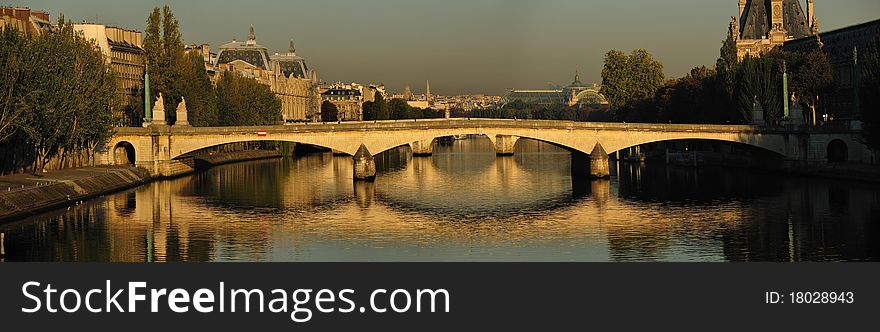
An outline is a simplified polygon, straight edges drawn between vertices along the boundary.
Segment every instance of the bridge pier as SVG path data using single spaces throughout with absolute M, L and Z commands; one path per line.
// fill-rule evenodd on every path
M 496 135 L 495 143 L 495 147 L 496 155 L 505 156 L 514 155 L 514 149 L 515 145 L 519 138 L 518 136 L 502 135 Z
M 606 178 L 610 177 L 609 163 L 609 159 L 608 155 L 600 143 L 597 143 L 590 154 L 590 176 L 596 178 Z
M 428 140 L 424 140 L 416 141 L 409 144 L 411 148 L 413 156 L 431 156 L 433 152 L 433 139 Z
M 354 165 L 353 170 L 353 177 L 354 181 L 374 181 L 376 174 L 376 167 L 374 158 L 368 150 L 365 145 L 361 144 L 353 158 Z

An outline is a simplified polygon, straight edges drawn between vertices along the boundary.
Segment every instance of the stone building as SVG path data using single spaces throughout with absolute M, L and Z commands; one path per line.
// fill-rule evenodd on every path
M 328 101 L 337 107 L 338 112 L 337 119 L 344 121 L 359 121 L 363 119 L 363 104 L 364 100 L 362 90 L 362 86 L 352 84 L 352 85 L 337 83 L 326 89 L 321 95 L 323 101 Z
M 33 11 L 26 7 L 0 7 L 0 31 L 8 27 L 12 27 L 31 36 L 39 35 L 44 31 L 52 29 L 52 25 L 49 17 L 49 13 L 44 11 Z
M 861 85 L 861 68 L 857 60 L 858 55 L 880 39 L 880 19 L 826 32 L 813 36 L 787 41 L 782 48 L 787 51 L 796 51 L 807 52 L 820 47 L 830 57 L 830 61 L 833 67 L 834 89 L 832 93 L 819 101 L 817 113 L 829 115 L 833 120 L 852 120 L 860 118 L 862 111 L 857 100 L 859 96 L 856 90 Z
M 316 72 L 308 69 L 303 58 L 296 55 L 292 40 L 287 54 L 270 56 L 266 48 L 256 43 L 256 37 L 252 25 L 247 42 L 238 42 L 234 40 L 220 47 L 216 56 L 215 71 L 235 71 L 246 77 L 254 78 L 261 83 L 269 86 L 271 91 L 281 100 L 282 108 L 282 116 L 285 122 L 304 121 L 317 121 L 320 108 L 321 97 L 318 88 L 318 82 Z
M 604 109 L 608 109 L 609 104 L 603 95 L 599 93 L 599 87 L 595 85 L 587 86 L 581 82 L 577 69 L 575 73 L 574 81 L 567 86 L 558 89 L 536 90 L 512 90 L 500 98 L 503 105 L 519 100 L 528 104 L 544 106 L 563 105 L 571 107 L 577 106 L 579 108 L 589 108 L 597 110 Z
M 109 63 L 117 79 L 118 106 L 115 112 L 118 125 L 126 126 L 135 125 L 139 122 L 141 115 L 131 113 L 131 108 L 139 102 L 139 92 L 143 85 L 145 65 L 145 55 L 142 46 L 141 32 L 122 28 L 89 23 L 74 24 L 74 30 L 81 32 L 86 39 L 93 39 Z
M 741 59 L 747 55 L 757 56 L 783 44 L 787 41 L 818 35 L 819 26 L 813 8 L 814 0 L 807 0 L 807 11 L 806 16 L 799 0 L 739 0 L 739 16 L 732 17 L 730 32 L 736 41 L 738 57 Z

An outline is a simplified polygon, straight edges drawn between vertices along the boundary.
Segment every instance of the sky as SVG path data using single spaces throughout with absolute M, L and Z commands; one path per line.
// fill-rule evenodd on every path
M 185 44 L 210 44 L 213 50 L 234 38 L 246 40 L 249 24 L 254 25 L 258 43 L 268 48 L 270 52 L 286 52 L 290 38 L 294 40 L 297 51 L 324 82 L 384 83 L 391 92 L 402 90 L 405 84 L 411 84 L 414 93 L 423 93 L 426 79 L 430 81 L 433 94 L 502 94 L 509 89 L 537 89 L 570 83 L 577 67 L 584 83 L 599 83 L 603 54 L 612 49 L 628 51 L 643 47 L 663 63 L 667 77 L 680 77 L 696 66 L 714 64 L 732 16 L 738 13 L 738 0 L 441 0 L 321 0 L 189 0 L 183 1 L 135 0 L 0 0 L 0 5 L 24 6 L 49 12 L 53 20 L 61 13 L 74 22 L 88 21 L 142 30 L 152 7 L 168 5 L 179 21 Z M 815 8 L 822 30 L 827 31 L 880 18 L 880 0 L 816 0 Z

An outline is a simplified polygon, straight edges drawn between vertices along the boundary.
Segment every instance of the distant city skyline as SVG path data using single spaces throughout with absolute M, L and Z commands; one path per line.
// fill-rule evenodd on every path
M 680 77 L 696 66 L 714 64 L 731 16 L 737 15 L 737 0 L 698 1 L 676 0 L 640 2 L 555 0 L 543 1 L 501 0 L 469 1 L 420 1 L 390 0 L 373 3 L 349 0 L 309 1 L 166 1 L 100 0 L 58 1 L 38 0 L 19 2 L 2 0 L 2 6 L 22 6 L 49 11 L 53 21 L 61 14 L 73 22 L 89 21 L 144 31 L 146 18 L 153 6 L 169 5 L 179 21 L 184 40 L 188 44 L 210 43 L 212 51 L 233 39 L 246 40 L 249 24 L 254 25 L 258 42 L 273 52 L 286 53 L 289 39 L 294 39 L 298 55 L 305 57 L 310 68 L 316 70 L 320 80 L 329 82 L 383 83 L 394 93 L 410 83 L 415 93 L 424 93 L 424 82 L 430 79 L 433 94 L 502 94 L 509 89 L 538 89 L 570 83 L 578 67 L 583 83 L 599 83 L 603 55 L 610 49 L 628 51 L 644 47 L 663 63 L 667 77 Z M 816 14 L 823 32 L 876 19 L 880 9 L 880 2 L 874 0 L 816 1 Z

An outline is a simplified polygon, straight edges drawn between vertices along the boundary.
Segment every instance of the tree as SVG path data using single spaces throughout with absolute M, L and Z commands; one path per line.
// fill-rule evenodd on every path
M 403 119 L 412 118 L 412 107 L 404 100 L 399 98 L 395 98 L 387 103 L 387 114 L 389 115 L 389 119 Z
M 30 44 L 27 60 L 23 62 L 20 106 L 28 116 L 22 122 L 22 128 L 34 150 L 33 171 L 45 170 L 50 159 L 60 154 L 62 167 L 67 156 L 72 156 L 76 165 L 84 152 L 94 153 L 95 147 L 109 139 L 113 124 L 112 109 L 116 102 L 116 80 L 103 55 L 94 43 L 75 32 L 71 23 L 65 21 L 62 14 L 55 30 L 36 37 Z
M 654 119 L 654 114 L 647 114 L 654 111 L 651 103 L 657 92 L 665 84 L 665 77 L 662 63 L 653 59 L 652 55 L 643 49 L 636 49 L 628 56 L 620 51 L 612 50 L 607 53 L 604 60 L 604 66 L 601 74 L 603 87 L 602 92 L 609 101 L 611 109 L 616 112 L 619 119 L 633 121 L 650 121 Z
M 268 86 L 262 84 L 251 78 L 246 78 L 235 72 L 224 72 L 218 80 L 215 89 L 218 107 L 219 126 L 239 126 L 272 125 L 282 122 L 281 101 L 271 92 Z
M 665 82 L 665 77 L 662 63 L 653 59 L 652 55 L 643 49 L 637 49 L 632 52 L 628 61 L 631 80 L 629 85 L 632 94 L 631 98 L 636 101 L 650 99 L 654 97 L 657 91 Z
M 767 123 L 775 124 L 782 119 L 783 102 L 782 95 L 782 75 L 786 58 L 786 54 L 779 50 L 773 50 L 760 57 L 752 57 L 747 55 L 739 65 L 735 93 L 738 108 L 742 111 L 743 118 L 748 121 L 752 120 L 751 111 L 756 100 L 764 110 L 764 119 Z
M 27 40 L 23 34 L 12 26 L 9 26 L 4 29 L 0 30 L 0 143 L 4 142 L 17 132 L 16 125 L 23 114 L 24 109 L 17 106 L 17 100 L 20 93 L 18 89 L 21 83 L 21 79 L 23 64 L 27 57 L 26 49 L 27 47 Z
M 147 20 L 147 26 L 144 33 L 143 46 L 146 63 L 146 70 L 150 77 L 150 88 L 153 95 L 159 95 L 155 92 L 166 91 L 165 80 L 165 72 L 163 61 L 163 55 L 161 33 L 161 13 L 159 8 L 155 7 L 152 11 Z M 150 102 L 151 106 L 155 96 L 151 96 Z
M 217 107 L 217 99 L 205 68 L 204 60 L 201 55 L 196 52 L 189 52 L 184 58 L 181 66 L 180 79 L 180 94 L 186 99 L 188 114 L 188 122 L 193 126 L 215 126 L 219 125 L 219 117 Z
M 609 100 L 610 108 L 614 111 L 618 111 L 628 106 L 629 99 L 629 71 L 628 58 L 623 52 L 615 50 L 611 50 L 604 56 L 604 66 L 601 72 L 602 84 L 601 93 Z
M 174 123 L 176 115 L 173 111 L 181 100 L 184 83 L 181 76 L 183 61 L 184 48 L 178 22 L 167 5 L 161 10 L 156 6 L 147 19 L 147 25 L 144 38 L 144 48 L 151 84 L 151 104 L 162 92 L 165 102 L 165 110 L 172 110 L 166 113 L 168 123 Z
M 721 54 L 715 64 L 715 69 L 718 73 L 718 82 L 721 88 L 723 98 L 728 108 L 733 108 L 734 102 L 733 93 L 736 86 L 736 74 L 739 67 L 739 60 L 736 53 L 736 41 L 733 37 L 734 31 L 728 31 L 727 37 L 721 45 Z
M 334 122 L 338 121 L 338 110 L 337 106 L 329 101 L 324 101 L 321 105 L 321 120 L 324 122 Z
M 375 102 L 373 101 L 367 101 L 362 104 L 363 115 L 362 117 L 364 121 L 367 121 L 376 120 L 375 115 Z
M 810 110 L 812 124 L 816 124 L 816 109 L 820 96 L 830 92 L 834 84 L 833 71 L 829 58 L 823 50 L 819 49 L 815 49 L 803 55 L 793 54 L 790 58 L 796 61 L 790 61 L 795 65 L 790 76 L 792 79 L 790 83 L 791 90 L 798 97 L 798 101 Z

